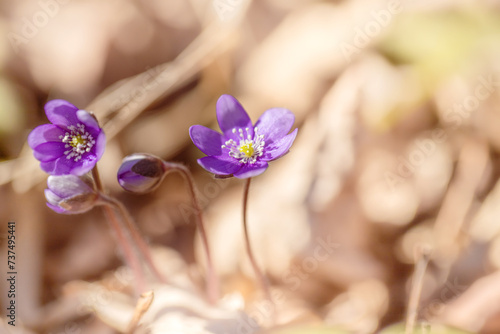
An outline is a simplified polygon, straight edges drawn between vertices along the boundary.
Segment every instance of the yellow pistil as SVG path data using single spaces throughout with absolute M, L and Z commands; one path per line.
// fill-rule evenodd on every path
M 68 143 L 73 147 L 78 147 L 78 145 L 82 145 L 82 146 L 86 145 L 87 141 L 86 139 L 82 138 L 82 136 L 78 134 L 72 137 L 70 142 Z
M 253 156 L 254 152 L 253 143 L 251 142 L 244 144 L 239 147 L 239 151 L 245 155 L 245 156 L 249 158 Z
M 225 141 L 221 148 L 228 150 L 227 154 L 231 157 L 237 159 L 241 163 L 248 164 L 252 164 L 256 162 L 258 158 L 264 154 L 264 135 L 257 133 L 257 127 L 255 127 L 252 134 L 249 128 L 245 128 L 245 131 L 236 128 L 232 129 L 232 133 L 235 134 L 238 132 L 239 139 L 234 139 L 232 138 Z

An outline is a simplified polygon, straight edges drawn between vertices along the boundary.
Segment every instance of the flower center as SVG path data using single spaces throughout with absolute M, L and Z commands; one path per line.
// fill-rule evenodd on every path
M 72 159 L 76 162 L 80 160 L 85 153 L 90 152 L 91 148 L 95 145 L 95 141 L 92 135 L 88 132 L 83 124 L 78 123 L 76 126 L 72 125 L 68 126 L 67 131 L 64 136 L 59 136 L 59 137 L 65 145 L 65 149 L 68 149 L 64 153 L 67 159 Z
M 228 155 L 238 160 L 242 163 L 248 163 L 252 164 L 256 162 L 258 157 L 262 156 L 264 148 L 265 143 L 264 139 L 264 135 L 257 134 L 258 128 L 254 128 L 254 132 L 253 139 L 247 127 L 244 132 L 242 128 L 238 129 L 235 128 L 231 131 L 234 133 L 239 132 L 239 143 L 232 139 L 227 140 L 220 148 L 225 148 L 229 149 Z
M 252 157 L 254 153 L 253 142 L 249 142 L 239 147 L 240 154 L 241 153 L 242 153 L 247 157 Z
M 86 145 L 87 140 L 83 138 L 82 137 L 80 134 L 76 134 L 78 135 L 72 137 L 71 141 L 69 143 L 70 146 L 74 147 L 78 147 L 78 145 Z

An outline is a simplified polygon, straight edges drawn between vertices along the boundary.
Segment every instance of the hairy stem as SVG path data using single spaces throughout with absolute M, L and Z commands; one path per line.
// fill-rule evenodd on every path
M 270 291 L 269 284 L 266 278 L 258 266 L 253 254 L 251 247 L 248 230 L 247 223 L 247 216 L 248 198 L 251 180 L 249 177 L 246 182 L 244 187 L 243 202 L 243 223 L 245 242 L 246 250 L 250 261 L 254 271 L 257 278 L 260 282 L 264 293 L 267 299 L 272 302 Z
M 178 172 L 184 177 L 188 185 L 189 192 L 192 200 L 192 204 L 195 210 L 197 217 L 197 224 L 205 251 L 207 264 L 207 278 L 206 282 L 207 286 L 207 292 L 210 302 L 214 303 L 218 300 L 219 294 L 219 282 L 215 272 L 208 241 L 207 233 L 206 232 L 202 213 L 196 193 L 194 181 L 190 171 L 184 166 L 180 164 L 175 164 L 169 163 L 169 167 Z
M 131 269 L 136 279 L 136 289 L 139 294 L 145 291 L 145 280 L 143 271 L 139 260 L 130 244 L 123 227 L 114 210 L 109 206 L 104 205 L 103 208 L 106 218 L 116 235 L 118 243 L 122 249 L 126 263 Z M 92 175 L 97 189 L 99 193 L 103 193 L 103 189 L 96 163 L 96 165 L 92 170 Z
M 124 205 L 119 201 L 107 195 L 101 194 L 101 198 L 104 202 L 104 204 L 110 206 L 115 209 L 120 213 L 123 218 L 126 225 L 131 235 L 133 240 L 140 251 L 154 275 L 163 283 L 167 283 L 167 281 L 157 268 L 153 260 L 148 246 L 142 235 L 138 229 L 131 215 Z

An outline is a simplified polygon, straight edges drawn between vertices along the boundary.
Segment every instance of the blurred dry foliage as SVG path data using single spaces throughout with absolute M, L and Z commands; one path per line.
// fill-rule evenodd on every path
M 46 121 L 42 106 L 50 99 L 62 98 L 96 114 L 107 133 L 108 143 L 99 167 L 107 190 L 126 204 L 153 248 L 158 264 L 176 286 L 154 286 L 155 297 L 135 332 L 140 333 L 337 333 L 372 333 L 405 320 L 414 266 L 419 260 L 414 251 L 421 246 L 433 250 L 423 278 L 418 314 L 422 326 L 414 333 L 460 333 L 441 324 L 479 333 L 500 333 L 500 129 L 500 1 L 492 0 L 385 1 L 379 0 L 307 1 L 303 0 L 147 0 L 143 1 L 24 0 L 0 2 L 0 148 L 1 268 L 5 270 L 7 220 L 17 222 L 17 326 L 0 328 L 0 333 L 125 333 L 135 309 L 131 280 L 100 210 L 77 216 L 59 216 L 45 206 L 43 192 L 46 177 L 25 142 L 30 129 Z M 195 163 L 202 154 L 189 142 L 188 127 L 196 123 L 216 128 L 215 101 L 223 92 L 237 96 L 254 120 L 269 107 L 287 107 L 295 113 L 299 135 L 290 153 L 253 181 L 249 206 L 250 233 L 259 263 L 265 268 L 277 297 L 274 307 L 262 300 L 244 250 L 241 223 L 241 180 L 215 180 Z M 133 152 L 146 152 L 189 165 L 198 184 L 224 297 L 217 306 L 209 306 L 203 298 L 204 256 L 195 230 L 194 217 L 182 178 L 171 174 L 153 194 L 139 196 L 123 192 L 115 180 L 122 157 Z M 6 311 L 6 281 L 0 280 L 2 312 Z M 402 333 L 399 325 L 385 333 Z

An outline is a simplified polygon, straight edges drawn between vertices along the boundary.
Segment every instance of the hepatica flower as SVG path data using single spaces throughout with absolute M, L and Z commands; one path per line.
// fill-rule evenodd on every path
M 233 97 L 229 95 L 222 95 L 217 102 L 216 109 L 217 118 L 222 134 L 201 125 L 195 125 L 190 128 L 190 136 L 194 144 L 207 156 L 198 160 L 199 164 L 208 171 L 218 176 L 234 176 L 241 179 L 256 176 L 264 172 L 268 168 L 268 163 L 281 157 L 288 152 L 297 134 L 298 128 L 288 134 L 294 122 L 295 117 L 291 111 L 283 108 L 272 108 L 263 113 L 254 126 L 248 115 L 239 102 Z
M 82 179 L 74 175 L 68 175 L 56 176 L 52 175 L 48 177 L 47 184 L 48 188 L 45 191 L 45 196 L 47 200 L 47 206 L 58 213 L 67 214 L 76 214 L 85 212 L 91 209 L 96 204 L 99 197 L 98 195 L 90 185 L 90 181 L 86 179 Z
M 163 179 L 168 169 L 161 159 L 151 154 L 139 153 L 135 153 L 124 158 L 120 167 L 117 173 L 117 178 L 120 185 L 126 190 L 138 193 L 144 193 L 156 189 Z
M 45 106 L 45 110 L 47 117 L 52 124 L 46 124 L 38 126 L 32 131 L 28 137 L 28 144 L 33 149 L 35 158 L 40 161 L 41 169 L 52 175 L 82 175 L 90 171 L 101 157 L 104 151 L 105 145 L 105 137 L 104 133 L 93 116 L 84 110 L 80 110 L 76 107 L 68 102 L 63 100 L 51 100 Z

